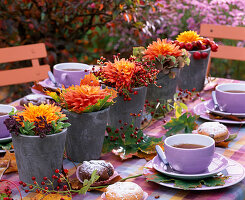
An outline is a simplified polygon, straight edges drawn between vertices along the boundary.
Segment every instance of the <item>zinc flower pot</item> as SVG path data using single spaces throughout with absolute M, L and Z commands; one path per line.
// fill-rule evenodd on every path
M 132 88 L 133 92 L 137 90 L 138 94 L 135 94 L 131 93 L 130 96 L 131 100 L 129 101 L 124 101 L 124 97 L 123 96 L 119 96 L 114 100 L 115 102 L 116 103 L 111 106 L 109 113 L 109 118 L 108 125 L 114 128 L 120 128 L 124 123 L 131 124 L 133 119 L 134 121 L 134 126 L 138 128 L 140 127 L 142 119 L 142 114 L 141 112 L 141 116 L 136 117 L 129 115 L 132 113 L 138 114 L 144 107 L 145 100 L 147 89 L 147 87 L 140 87 L 136 88 Z M 121 123 L 118 121 L 121 120 Z
M 95 112 L 85 113 L 80 114 L 66 110 L 62 110 L 67 116 L 71 125 L 67 132 L 68 132 L 66 140 L 66 144 L 65 146 L 66 152 L 68 159 L 77 162 L 81 162 L 95 159 L 99 159 L 101 154 L 102 149 L 105 135 L 106 125 L 107 125 L 109 108 Z
M 162 102 L 163 102 L 169 99 L 173 99 L 174 95 L 176 92 L 177 85 L 178 81 L 179 72 L 179 68 L 175 68 L 170 70 L 175 73 L 175 77 L 170 77 L 169 74 L 165 74 L 162 72 L 161 72 L 157 75 L 157 86 L 156 85 L 152 84 L 148 86 L 146 98 L 149 101 L 156 102 L 157 98 L 158 99 Z M 158 86 L 161 86 L 161 88 L 157 87 Z
M 190 91 L 194 88 L 196 88 L 196 91 L 201 91 L 204 87 L 205 78 L 207 69 L 208 62 L 210 54 L 210 48 L 207 49 L 198 51 L 200 52 L 204 52 L 208 54 L 209 55 L 205 58 L 195 59 L 193 56 L 193 54 L 197 51 L 189 51 L 190 55 L 191 54 L 190 60 L 190 65 L 188 66 L 186 66 L 180 70 L 180 72 L 178 80 L 178 87 L 184 90 L 186 89 Z
M 46 137 L 42 138 L 39 136 L 32 136 L 19 134 L 18 136 L 15 134 L 11 134 L 15 153 L 18 170 L 19 175 L 19 179 L 24 182 L 29 184 L 33 184 L 32 176 L 36 177 L 36 182 L 40 185 L 43 180 L 43 177 L 47 177 L 52 181 L 52 177 L 55 173 L 55 169 L 59 169 L 61 172 L 63 161 L 63 155 L 64 151 L 67 132 L 67 129 L 65 129 L 59 133 L 54 134 L 50 135 L 46 135 Z M 57 181 L 54 181 L 54 187 L 58 185 Z

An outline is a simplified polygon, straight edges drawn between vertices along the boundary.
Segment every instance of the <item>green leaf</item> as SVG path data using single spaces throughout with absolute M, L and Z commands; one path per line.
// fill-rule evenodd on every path
M 153 172 L 145 175 L 146 179 L 147 182 L 164 183 L 174 183 L 176 187 L 178 187 L 185 190 L 192 188 L 202 187 L 204 185 L 208 187 L 212 187 L 224 185 L 225 184 L 225 180 L 229 178 L 230 177 L 224 176 L 215 176 L 200 180 L 183 180 L 169 177 L 155 171 L 154 172 L 152 171 Z
M 181 102 L 178 104 L 183 108 L 181 109 L 187 110 L 188 110 L 188 109 L 187 105 Z
M 63 118 L 58 119 L 61 121 L 69 120 L 68 119 L 67 117 L 63 117 Z
M 99 179 L 99 176 L 97 174 L 97 170 L 94 170 L 91 176 L 90 180 L 85 180 L 83 184 L 83 187 L 79 190 L 79 194 L 86 194 L 86 193 L 91 185 Z
M 157 138 L 148 136 L 143 134 L 143 132 L 141 129 L 137 131 L 137 135 L 135 135 L 135 131 L 134 126 L 130 128 L 130 124 L 122 129 L 124 130 L 119 130 L 119 134 L 115 132 L 116 129 L 111 127 L 107 127 L 107 130 L 112 130 L 109 132 L 107 131 L 108 135 L 104 140 L 103 148 L 102 152 L 105 153 L 112 151 L 113 151 L 114 154 L 119 155 L 122 160 L 126 159 L 131 158 L 134 156 L 140 156 L 139 153 L 143 154 L 145 159 L 148 156 L 144 156 L 146 155 L 155 154 L 155 146 L 156 144 L 163 145 L 163 143 L 162 138 Z M 111 141 L 111 137 L 113 138 L 117 137 L 119 138 L 115 141 L 112 139 Z M 122 134 L 126 135 L 124 139 L 122 139 L 121 134 Z M 137 140 L 141 138 L 143 138 L 144 139 L 139 142 Z M 133 137 L 131 135 L 132 133 Z M 137 138 L 134 137 L 137 136 Z
M 7 150 L 13 149 L 12 148 L 12 142 L 8 142 L 10 143 L 0 144 L 0 149 Z
M 84 112 L 83 110 L 84 113 L 93 112 L 97 111 L 102 110 L 108 107 L 114 103 L 113 101 L 109 102 L 107 102 L 108 100 L 111 96 L 112 95 L 108 95 L 103 99 L 99 99 L 97 103 L 93 105 L 91 105 L 85 108 Z
M 6 197 L 7 197 L 9 196 L 5 193 L 0 193 L 0 200 L 2 200 Z
M 66 128 L 71 126 L 71 124 L 69 123 L 64 123 L 63 126 L 63 128 Z
M 225 184 L 225 180 L 229 178 L 230 177 L 224 176 L 217 176 L 215 177 L 207 178 L 203 180 L 202 179 L 202 184 L 203 184 L 209 187 L 220 186 L 224 185 Z
M 8 114 L 11 116 L 15 115 L 15 113 L 16 115 L 18 111 L 16 109 L 16 112 L 14 108 L 12 108 L 11 112 Z
M 49 92 L 48 95 L 52 97 L 59 105 L 61 101 L 61 100 L 59 96 L 56 92 Z
M 225 142 L 231 141 L 235 139 L 237 136 L 237 134 L 230 134 L 228 139 L 225 140 Z
M 168 130 L 165 135 L 168 137 L 168 136 L 176 134 L 180 132 L 181 131 L 187 133 L 191 133 L 194 129 L 196 125 L 196 121 L 198 117 L 197 115 L 192 115 L 191 113 L 187 112 L 183 114 L 178 118 L 171 118 L 171 120 L 166 124 L 163 127 Z

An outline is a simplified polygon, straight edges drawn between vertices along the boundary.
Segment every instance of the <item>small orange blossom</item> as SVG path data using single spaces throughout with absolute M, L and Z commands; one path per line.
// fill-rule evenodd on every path
M 155 41 L 147 47 L 146 51 L 144 53 L 144 58 L 147 58 L 151 60 L 155 60 L 159 55 L 166 56 L 168 55 L 171 56 L 177 57 L 182 55 L 182 50 L 179 49 L 179 46 L 177 46 L 170 41 L 167 41 L 167 39 L 162 39 L 162 40 L 158 38 L 157 41 Z

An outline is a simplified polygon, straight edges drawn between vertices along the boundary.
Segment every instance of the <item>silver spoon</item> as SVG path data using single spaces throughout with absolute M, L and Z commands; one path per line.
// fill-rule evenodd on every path
M 212 97 L 214 104 L 214 109 L 219 111 L 223 112 L 222 106 L 221 108 L 218 103 L 216 98 L 216 94 L 215 91 L 212 91 Z
M 164 170 L 166 170 L 168 172 L 172 172 L 174 171 L 170 165 L 169 166 L 169 162 L 168 162 L 162 149 L 159 145 L 156 145 L 155 148 L 158 156 L 164 164 Z
M 49 78 L 51 81 L 55 86 L 55 87 L 59 87 L 60 88 L 61 87 L 59 83 L 57 82 L 52 72 L 50 71 L 48 71 L 48 74 Z

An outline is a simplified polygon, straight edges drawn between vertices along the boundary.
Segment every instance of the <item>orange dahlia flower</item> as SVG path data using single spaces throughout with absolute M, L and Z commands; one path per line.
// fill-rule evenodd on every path
M 197 41 L 202 41 L 203 39 L 204 38 L 200 37 L 201 36 L 196 33 L 198 32 L 193 31 L 189 30 L 191 31 L 185 31 L 181 33 L 177 36 L 177 40 L 178 42 L 189 43 Z
M 114 63 L 108 62 L 106 66 L 106 67 L 103 68 L 104 77 L 106 78 L 108 82 L 114 83 L 118 82 L 118 80 L 119 78 L 123 85 L 126 85 L 130 80 L 134 72 L 135 68 L 135 63 L 130 61 L 126 60 L 124 58 L 120 60 L 116 59 L 115 58 Z
M 47 123 L 51 123 L 52 121 L 56 121 L 61 118 L 66 117 L 66 115 L 61 112 L 61 107 L 56 106 L 53 104 L 42 104 L 38 106 L 34 105 L 31 103 L 29 103 L 28 106 L 24 105 L 25 107 L 25 108 L 22 112 L 18 112 L 17 115 L 18 116 L 14 116 L 18 122 L 19 120 L 20 122 L 20 117 L 21 115 L 24 119 L 24 121 L 34 122 L 37 121 L 37 122 L 41 120 L 37 118 L 40 117 L 46 117 L 46 119 Z
M 103 78 L 107 80 L 105 81 L 108 82 L 115 86 L 116 89 L 121 89 L 125 87 L 129 87 L 131 83 L 132 77 L 138 70 L 139 67 L 140 69 L 140 66 L 137 66 L 134 61 L 130 61 L 123 58 L 121 59 L 116 59 L 115 58 L 114 63 L 108 62 L 105 67 L 104 66 L 102 70 Z
M 146 58 L 152 60 L 156 60 L 154 59 L 161 55 L 164 56 L 168 56 L 166 55 L 177 57 L 182 55 L 182 50 L 179 49 L 179 46 L 177 46 L 170 41 L 167 41 L 167 39 L 162 39 L 162 40 L 158 38 L 157 41 L 155 41 L 147 47 L 146 51 L 144 53 L 144 58 Z
M 106 88 L 105 89 L 101 89 L 99 85 L 99 82 L 93 74 L 88 74 L 90 75 L 86 75 L 84 79 L 82 80 L 80 85 L 72 86 L 66 89 L 64 88 L 60 92 L 59 101 L 62 107 L 64 107 L 71 111 L 78 113 L 84 112 L 88 112 L 97 111 L 103 109 L 107 107 L 113 103 L 113 99 L 117 96 L 117 92 L 115 90 Z M 57 100 L 57 97 L 53 98 Z

